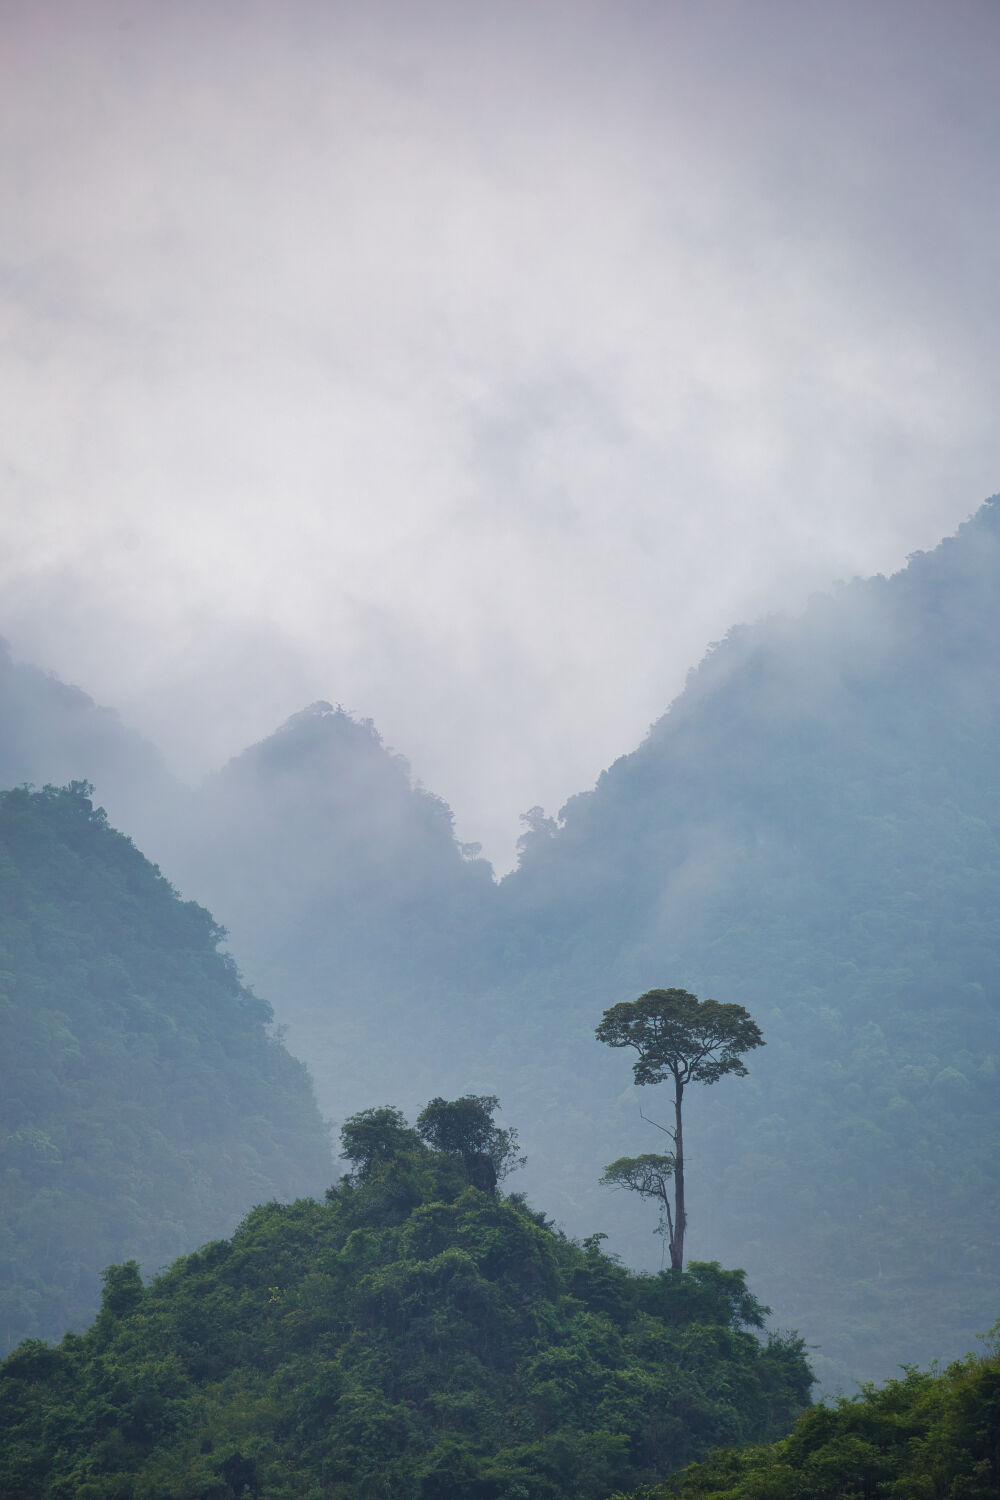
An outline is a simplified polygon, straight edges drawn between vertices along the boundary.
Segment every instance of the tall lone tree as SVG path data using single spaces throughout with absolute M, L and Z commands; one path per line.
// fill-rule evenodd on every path
M 673 1080 L 674 1128 L 660 1126 L 672 1140 L 673 1150 L 669 1155 L 619 1159 L 607 1168 L 601 1181 L 659 1200 L 667 1233 L 672 1269 L 683 1270 L 686 1221 L 682 1108 L 684 1088 L 690 1083 L 713 1083 L 726 1074 L 747 1075 L 741 1055 L 764 1044 L 760 1030 L 743 1006 L 701 1000 L 683 989 L 653 989 L 632 1002 L 622 1002 L 606 1010 L 595 1034 L 599 1040 L 613 1047 L 633 1047 L 639 1055 L 632 1068 L 637 1086 Z M 673 1205 L 667 1184 L 673 1183 Z

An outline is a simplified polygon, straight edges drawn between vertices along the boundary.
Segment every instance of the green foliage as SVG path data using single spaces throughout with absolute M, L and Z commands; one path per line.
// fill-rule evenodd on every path
M 798 1500 L 869 1500 L 875 1495 L 908 1500 L 992 1500 L 1000 1490 L 1000 1357 L 968 1357 L 939 1373 L 909 1369 L 880 1388 L 869 1384 L 855 1398 L 817 1407 L 802 1416 L 789 1436 L 770 1445 L 720 1452 L 686 1470 L 663 1485 L 643 1490 L 631 1500 Z
M 742 1006 L 702 1000 L 684 990 L 673 988 L 651 990 L 632 1002 L 620 1002 L 606 1011 L 595 1033 L 599 1041 L 616 1048 L 631 1047 L 638 1053 L 633 1069 L 636 1085 L 657 1084 L 671 1077 L 681 1089 L 691 1082 L 711 1084 L 730 1073 L 745 1077 L 748 1071 L 741 1054 L 764 1045 L 759 1028 Z
M 0 793 L 0 1043 L 4 1060 L 4 1086 L 0 1100 L 0 1182 L 4 1204 L 0 1232 L 0 1337 L 8 1348 L 26 1334 L 56 1335 L 90 1321 L 98 1307 L 102 1264 L 135 1259 L 152 1269 L 232 1222 L 250 1203 L 283 1192 L 319 1188 L 331 1175 L 329 1147 L 303 1066 L 290 1057 L 269 1028 L 271 1008 L 243 987 L 232 961 L 217 951 L 222 932 L 206 910 L 179 898 L 161 875 L 91 802 L 87 784 Z M 105 1281 L 104 1307 L 116 1316 L 139 1282 L 120 1268 Z
M 615 1048 L 632 1047 L 639 1054 L 632 1068 L 637 1085 L 657 1084 L 670 1078 L 673 1082 L 673 1128 L 660 1125 L 675 1147 L 669 1156 L 647 1154 L 638 1158 L 620 1158 L 605 1170 L 601 1182 L 633 1191 L 642 1199 L 654 1198 L 660 1205 L 660 1233 L 666 1235 L 673 1269 L 683 1268 L 686 1227 L 683 1115 L 683 1091 L 692 1082 L 711 1084 L 730 1073 L 745 1077 L 748 1071 L 741 1054 L 764 1045 L 760 1030 L 742 1006 L 709 1000 L 702 1002 L 686 991 L 675 988 L 651 990 L 632 1002 L 621 1002 L 607 1010 L 596 1030 L 597 1039 Z
M 672 1215 L 669 1183 L 675 1172 L 676 1158 L 672 1155 L 646 1153 L 636 1158 L 622 1157 L 606 1167 L 600 1180 L 603 1185 L 634 1192 L 644 1199 L 652 1199 L 660 1205 L 661 1219 L 660 1232 L 670 1233 L 672 1226 Z
M 713 647 L 648 737 L 552 819 L 532 808 L 519 869 L 495 887 L 484 861 L 462 856 L 446 806 L 419 787 L 369 723 L 319 703 L 210 780 L 187 815 L 172 816 L 157 845 L 171 873 L 226 920 L 243 967 L 263 992 L 279 997 L 295 1051 L 309 1058 L 324 1111 L 340 1119 L 374 1098 L 398 1098 L 411 1111 L 432 1094 L 496 1088 L 531 1144 L 527 1184 L 575 1232 L 600 1222 L 630 1262 L 658 1263 L 643 1207 L 617 1194 L 613 1221 L 597 1180 L 602 1164 L 635 1152 L 636 1104 L 592 1042 L 592 1016 L 673 974 L 690 991 L 723 996 L 751 1012 L 769 1038 L 739 1089 L 725 1078 L 686 1101 L 699 1161 L 689 1187 L 692 1254 L 740 1263 L 783 1321 L 804 1328 L 828 1389 L 964 1350 L 1000 1304 L 997 1071 L 1000 1053 L 1000 500 L 994 498 L 955 535 L 893 577 L 856 580 L 812 601 L 800 615 L 737 627 Z M 36 1121 L 10 1132 L 10 1158 L 48 1172 L 63 1146 Z M 4 741 L 25 721 L 24 698 L 1 698 Z M 38 1037 L 38 1056 L 59 1058 L 65 1035 Z M 403 1204 L 416 1167 L 401 1167 L 394 1192 Z M 43 720 L 58 737 L 76 709 Z M 107 1246 L 103 1260 L 127 1258 L 133 1248 Z M 52 1234 L 67 1219 L 49 1200 Z
M 418 1133 L 408 1126 L 401 1111 L 391 1105 L 361 1110 L 348 1118 L 341 1129 L 342 1159 L 350 1161 L 359 1180 L 365 1181 L 381 1166 L 403 1155 L 419 1150 L 421 1145 Z
M 500 1103 L 497 1096 L 466 1095 L 450 1102 L 436 1096 L 417 1117 L 417 1127 L 422 1137 L 437 1150 L 458 1156 L 462 1161 L 468 1183 L 492 1193 L 510 1171 L 524 1165 L 525 1158 L 519 1155 L 517 1132 L 513 1128 L 503 1129 L 494 1124 L 493 1117 Z
M 91 1495 L 120 1500 L 219 1499 L 256 1484 L 262 1496 L 362 1500 L 390 1493 L 412 1500 L 598 1500 L 612 1488 L 652 1482 L 725 1441 L 759 1441 L 781 1433 L 808 1402 L 810 1376 L 799 1341 L 762 1340 L 755 1331 L 764 1316 L 740 1273 L 711 1264 L 657 1276 L 634 1276 L 601 1252 L 599 1236 L 582 1247 L 560 1235 L 522 1203 L 466 1186 L 460 1157 L 408 1140 L 398 1111 L 375 1111 L 400 1149 L 368 1160 L 319 1202 L 271 1203 L 252 1210 L 231 1240 L 210 1243 L 143 1287 L 132 1265 L 106 1272 L 104 1307 L 92 1329 L 57 1346 L 24 1343 L 0 1369 L 0 1493 L 35 1500 Z

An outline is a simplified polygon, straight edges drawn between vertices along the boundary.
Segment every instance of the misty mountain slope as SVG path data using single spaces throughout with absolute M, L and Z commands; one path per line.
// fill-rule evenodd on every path
M 601 908 L 618 937 L 648 931 L 651 923 L 665 936 L 689 932 L 692 919 L 711 929 L 713 904 L 729 889 L 751 890 L 730 862 L 762 862 L 795 889 L 803 878 L 850 878 L 860 893 L 866 880 L 884 897 L 887 873 L 915 853 L 925 875 L 945 854 L 929 836 L 901 846 L 930 817 L 939 836 L 965 809 L 994 821 L 997 813 L 996 734 L 1000 716 L 999 507 L 991 502 L 960 533 L 892 578 L 858 581 L 831 597 L 821 597 L 798 619 L 777 618 L 734 630 L 690 676 L 688 687 L 639 748 L 602 775 L 595 790 L 570 799 L 556 838 L 553 824 L 528 840 L 520 869 L 505 885 L 508 903 L 538 912 L 549 904 L 552 922 L 576 927 L 574 907 L 592 921 Z M 860 832 L 879 856 L 873 868 L 847 875 Z
M 0 1020 L 4 1083 L 0 1105 L 0 1178 L 4 1190 L 0 1234 L 0 1336 L 7 1347 L 28 1335 L 56 1335 L 87 1322 L 98 1307 L 100 1272 L 110 1261 L 136 1256 L 149 1271 L 222 1230 L 255 1202 L 325 1186 L 333 1172 L 329 1146 L 306 1072 L 268 1031 L 270 1007 L 243 988 L 234 965 L 216 950 L 221 933 L 206 910 L 180 900 L 159 872 L 94 809 L 84 785 L 0 793 Z
M 655 1091 L 632 1092 L 628 1060 L 596 1044 L 592 1029 L 608 1004 L 668 984 L 748 1006 L 769 1044 L 753 1058 L 752 1076 L 691 1093 L 688 1106 L 690 1254 L 746 1266 L 780 1318 L 822 1346 L 815 1359 L 827 1383 L 888 1375 L 896 1363 L 962 1354 L 1000 1306 L 996 1058 L 1000 1053 L 1000 506 L 994 499 L 948 541 L 892 577 L 858 581 L 815 600 L 801 616 L 739 627 L 712 650 L 644 743 L 553 819 L 533 818 L 518 871 L 494 887 L 488 866 L 455 843 L 448 807 L 416 785 L 370 724 L 318 703 L 210 778 L 187 814 L 173 818 L 167 866 L 186 894 L 206 902 L 231 931 L 233 949 L 251 980 L 278 1000 L 296 1052 L 308 1058 L 323 1109 L 338 1118 L 375 1100 L 413 1107 L 434 1093 L 495 1092 L 522 1126 L 529 1190 L 542 1193 L 571 1233 L 601 1225 L 633 1263 L 656 1263 L 649 1212 L 596 1186 L 605 1162 L 662 1144 L 636 1108 L 657 1114 Z
M 14 662 L 7 643 L 0 637 L 0 789 L 23 785 L 62 785 L 81 779 L 94 785 L 98 801 L 107 808 L 114 825 L 125 828 L 149 849 L 161 824 L 170 822 L 184 793 L 168 772 L 158 750 L 135 731 L 126 729 L 115 710 L 99 706 L 86 693 L 29 664 Z
M 281 986 L 281 1019 L 292 1024 L 292 1045 L 324 1080 L 324 1106 L 340 1118 L 371 1098 L 390 1098 L 401 1075 L 416 1089 L 434 1094 L 444 1087 L 434 1048 L 461 1023 L 460 1007 L 471 985 L 481 981 L 484 962 L 480 937 L 494 893 L 491 866 L 455 841 L 451 811 L 443 801 L 413 783 L 407 761 L 387 748 L 370 721 L 360 721 L 321 701 L 294 716 L 271 737 L 254 745 L 205 782 L 191 804 L 190 818 L 176 822 L 170 864 L 184 890 L 220 913 L 244 971 L 267 993 Z
M 228 924 L 240 963 L 280 1004 L 296 1049 L 309 1058 L 323 1107 L 338 1117 L 374 1099 L 414 1104 L 432 1092 L 496 1091 L 523 1126 L 531 1190 L 543 1192 L 571 1231 L 601 1222 L 631 1259 L 653 1260 L 648 1214 L 595 1186 L 604 1163 L 660 1142 L 638 1119 L 627 1061 L 596 1045 L 592 1031 L 604 1007 L 657 985 L 677 984 L 749 1007 L 769 1040 L 747 1081 L 728 1080 L 689 1099 L 691 1253 L 747 1265 L 780 1315 L 824 1345 L 818 1361 L 829 1381 L 888 1374 L 883 1349 L 914 1362 L 962 1351 L 993 1318 L 1000 1287 L 990 1248 L 998 1239 L 995 1076 L 1000 958 L 999 507 L 990 501 L 959 533 L 893 577 L 857 581 L 813 602 L 802 616 L 737 628 L 711 652 L 645 742 L 551 820 L 534 818 L 518 871 L 494 888 L 484 862 L 463 858 L 445 805 L 412 785 L 405 762 L 385 749 L 373 727 L 319 703 L 205 784 L 194 820 L 178 824 L 173 871 Z
M 892 578 L 860 581 L 812 604 L 799 620 L 774 619 L 735 631 L 709 655 L 644 743 L 528 840 L 520 868 L 500 888 L 509 937 L 507 981 L 488 999 L 532 1017 L 534 1056 L 552 1056 L 561 1037 L 570 1080 L 549 1068 L 549 1090 L 565 1100 L 566 1129 L 587 1141 L 594 1111 L 573 1106 L 584 1084 L 626 1083 L 628 1066 L 587 1042 L 585 1031 L 606 1005 L 661 984 L 677 984 L 749 1007 L 768 1038 L 748 1080 L 691 1099 L 693 1254 L 717 1253 L 746 1265 L 784 1316 L 821 1335 L 828 1373 L 875 1374 L 892 1329 L 908 1330 L 895 1358 L 920 1360 L 962 1350 L 993 1321 L 1000 1294 L 994 1248 L 1000 1237 L 996 1068 L 1000 1039 L 1000 508 L 994 499 L 952 538 Z M 630 1113 L 605 1144 L 615 1154 L 627 1126 L 632 1150 L 656 1148 Z M 524 1099 L 513 1101 L 531 1139 Z

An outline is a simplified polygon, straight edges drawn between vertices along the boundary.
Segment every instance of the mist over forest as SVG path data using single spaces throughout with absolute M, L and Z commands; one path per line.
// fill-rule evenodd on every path
M 0 1056 L 0 1500 L 993 1500 L 1000 1491 L 1000 562 L 997 159 L 1000 11 L 995 2 L 660 0 L 281 0 L 0 0 Z
M 814 599 L 804 613 L 737 627 L 710 651 L 647 738 L 553 816 L 536 807 L 524 817 L 518 869 L 498 882 L 475 848 L 457 842 L 448 804 L 420 785 L 372 724 L 326 702 L 313 704 L 190 791 L 169 780 L 155 751 L 79 690 L 4 658 L 1 763 L 7 785 L 89 779 L 110 818 L 152 855 L 179 892 L 212 912 L 246 983 L 272 1004 L 285 1047 L 307 1062 L 321 1111 L 335 1124 L 376 1103 L 414 1111 L 432 1095 L 498 1094 L 528 1153 L 519 1183 L 571 1236 L 603 1231 L 627 1263 L 656 1270 L 662 1255 L 648 1208 L 597 1186 L 607 1161 L 659 1145 L 640 1113 L 663 1118 L 655 1090 L 634 1090 L 627 1067 L 592 1040 L 603 1009 L 667 982 L 746 1007 L 766 1036 L 748 1077 L 691 1093 L 689 1115 L 691 1255 L 741 1265 L 784 1326 L 800 1329 L 827 1386 L 890 1376 L 897 1365 L 960 1355 L 992 1321 L 997 1299 L 996 1106 L 998 942 L 997 745 L 1000 503 L 991 500 L 953 536 L 891 577 L 860 580 Z M 10 1241 L 12 1329 L 53 1336 L 92 1307 L 103 1260 L 170 1256 L 261 1194 L 235 1178 L 210 1219 L 124 1194 L 141 1225 L 116 1224 L 108 1178 L 105 1223 L 73 1292 L 43 1307 L 19 1280 L 43 1182 L 21 1163 L 24 1227 Z M 5 814 L 20 827 L 6 870 L 15 902 L 34 901 L 41 920 L 80 932 L 80 910 L 62 918 L 21 858 L 31 821 L 61 817 L 148 872 L 139 855 L 70 793 L 7 793 Z M 8 1097 L 8 1150 L 24 1151 L 28 1130 L 39 1164 L 81 1129 L 41 1079 Z M 30 959 L 8 928 L 15 1015 L 43 985 L 60 1025 L 76 1005 L 44 955 Z M 317 1129 L 315 1148 L 301 1141 L 268 1190 L 284 1196 L 322 1175 Z M 104 1056 L 121 1007 L 90 977 L 95 1057 Z M 76 1087 L 110 1100 L 106 1061 L 76 1062 Z M 119 947 L 123 989 L 162 1010 Z M 100 963 L 100 916 L 75 967 Z M 177 899 L 152 871 L 142 876 L 166 913 Z M 252 1114 L 248 1076 L 232 1101 Z M 87 1197 L 70 1155 L 64 1169 Z

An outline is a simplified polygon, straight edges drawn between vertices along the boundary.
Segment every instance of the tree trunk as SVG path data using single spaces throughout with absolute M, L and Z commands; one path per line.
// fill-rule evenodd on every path
M 682 1119 L 682 1104 L 683 1084 L 675 1073 L 675 1128 L 673 1133 L 675 1162 L 674 1177 L 674 1217 L 673 1228 L 669 1243 L 671 1266 L 673 1270 L 683 1270 L 684 1256 L 684 1241 L 686 1222 L 684 1190 L 684 1165 Z

